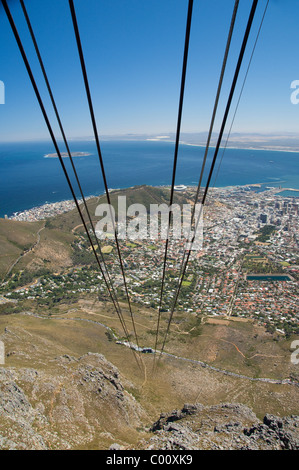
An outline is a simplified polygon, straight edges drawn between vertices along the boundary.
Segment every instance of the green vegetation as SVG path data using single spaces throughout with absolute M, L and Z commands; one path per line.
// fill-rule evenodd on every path
M 27 298 L 37 303 L 39 308 L 47 307 L 49 309 L 65 304 L 73 304 L 85 296 L 94 295 L 99 299 L 106 300 L 108 295 L 87 236 L 84 231 L 76 209 L 42 222 L 30 223 L 23 223 L 11 221 L 1 221 L 0 234 L 3 238 L 3 247 L 8 239 L 12 250 L 9 256 L 3 255 L 3 261 L 11 256 L 8 268 L 20 257 L 0 289 L 1 294 L 9 292 L 12 298 L 20 302 Z M 182 287 L 176 306 L 176 313 L 187 315 L 197 312 L 208 314 L 220 312 L 225 314 L 236 278 L 231 266 L 238 269 L 239 264 L 243 263 L 241 277 L 238 282 L 239 290 L 248 291 L 248 282 L 244 281 L 243 273 L 278 273 L 291 264 L 286 261 L 274 261 L 269 250 L 244 243 L 244 249 L 237 252 L 233 246 L 226 247 L 226 254 L 217 252 L 211 247 L 218 243 L 216 238 L 207 234 L 209 248 L 202 258 L 192 260 L 182 283 Z M 159 273 L 163 243 L 143 242 L 133 240 L 119 243 L 124 255 L 124 266 L 127 276 L 129 292 L 134 305 L 145 305 L 156 310 L 159 304 L 161 281 Z M 257 312 L 242 309 L 242 302 L 246 306 L 247 299 L 243 296 L 232 308 L 231 314 L 236 317 L 249 315 L 261 322 L 267 323 L 267 318 L 270 317 L 269 323 L 289 335 L 298 330 L 293 320 L 295 312 L 291 304 L 288 312 L 282 312 L 286 319 L 282 325 L 271 315 L 271 304 L 264 304 L 264 317 L 258 308 Z M 127 205 L 138 202 L 145 204 L 148 209 L 150 204 L 169 203 L 169 189 L 140 186 L 124 190 L 114 191 L 111 195 L 115 204 L 119 195 L 127 196 Z M 114 240 L 108 240 L 103 244 L 102 251 L 107 266 L 116 282 L 116 291 L 120 300 L 126 300 L 115 248 Z M 165 280 L 162 312 L 169 312 L 178 280 L 179 272 L 177 267 L 179 259 L 174 253 L 169 259 Z M 273 225 L 262 226 L 258 240 L 267 240 L 276 229 Z M 105 200 L 105 195 L 88 201 L 90 212 L 94 213 L 96 206 Z M 186 194 L 175 193 L 176 203 L 183 203 L 187 201 Z M 37 247 L 22 256 L 24 252 L 37 243 L 37 231 L 41 237 Z M 270 290 L 275 290 L 274 284 L 269 282 Z M 26 287 L 23 291 L 15 292 L 15 289 Z M 274 293 L 275 298 L 279 297 L 279 293 Z
M 172 409 L 186 402 L 216 403 L 227 401 L 227 396 L 253 407 L 257 412 L 292 411 L 296 408 L 296 387 L 243 379 L 266 377 L 280 380 L 296 376 L 296 367 L 290 361 L 290 344 L 299 334 L 294 301 L 296 282 L 290 281 L 285 289 L 283 284 L 265 281 L 256 285 L 245 280 L 245 273 L 279 272 L 298 262 L 292 251 L 287 249 L 275 258 L 273 246 L 258 247 L 244 242 L 241 249 L 236 243 L 237 235 L 229 239 L 229 233 L 224 233 L 225 240 L 217 239 L 217 231 L 207 239 L 205 252 L 191 258 L 182 283 L 182 287 L 165 344 L 165 352 L 174 356 L 164 355 L 157 365 L 157 375 L 152 376 L 153 354 L 142 354 L 142 361 L 146 370 L 139 370 L 129 348 L 116 342 L 116 338 L 126 340 L 122 326 L 109 297 L 87 237 L 83 232 L 76 211 L 49 219 L 40 233 L 40 241 L 34 249 L 21 257 L 1 286 L 1 294 L 11 301 L 0 304 L 0 333 L 7 329 L 7 366 L 16 368 L 53 369 L 53 375 L 57 376 L 57 360 L 75 370 L 78 360 L 67 362 L 66 355 L 78 358 L 89 352 L 102 354 L 118 368 L 127 388 L 155 419 L 163 409 Z M 133 242 L 120 241 L 124 265 L 140 347 L 155 348 L 161 284 L 164 242 Z M 183 246 L 174 246 L 168 257 L 157 349 L 161 347 L 168 324 L 170 311 L 179 277 Z M 2 233 L 3 244 L 9 243 L 7 270 L 24 251 L 36 244 L 38 231 L 44 223 L 20 224 L 10 221 L 7 226 L 11 233 Z M 134 331 L 113 239 L 104 242 L 102 251 L 128 328 L 129 338 L 135 343 Z M 169 201 L 169 190 L 141 187 L 113 193 L 114 202 L 118 195 L 129 195 L 128 203 L 139 202 L 149 204 Z M 54 410 L 65 398 L 59 376 L 56 386 L 49 390 L 49 408 Z M 259 234 L 259 240 L 270 240 L 275 228 L 264 227 Z M 95 198 L 88 201 L 93 215 L 96 206 L 104 198 Z M 78 379 L 74 374 L 66 378 L 71 383 Z M 184 201 L 185 195 L 175 194 L 176 200 Z M 244 377 L 227 375 L 226 370 Z M 24 381 L 23 386 L 31 390 L 32 386 Z M 91 355 L 87 358 L 98 362 L 98 358 Z M 4 247 L 1 255 L 6 259 Z M 214 214 L 214 204 L 210 210 Z
M 90 251 L 85 249 L 81 249 L 79 250 L 77 246 L 74 243 L 72 246 L 74 251 L 73 252 L 71 256 L 71 258 L 73 265 L 78 265 L 82 266 L 91 265 L 95 266 L 96 264 L 95 256 L 94 256 L 93 252 Z
M 276 263 L 270 262 L 268 256 L 262 255 L 258 252 L 248 253 L 244 258 L 243 265 L 243 271 L 249 273 L 247 274 L 253 273 L 257 274 L 272 273 L 278 273 L 283 272 L 281 263 Z
M 110 193 L 110 197 L 111 203 L 115 211 L 116 220 L 118 216 L 118 196 L 126 196 L 126 201 L 127 207 L 137 202 L 145 206 L 149 214 L 150 211 L 150 204 L 169 204 L 169 190 L 165 188 L 160 188 L 143 185 L 133 187 L 121 190 L 117 190 Z M 50 221 L 51 227 L 55 227 L 61 230 L 71 232 L 76 226 L 78 228 L 75 233 L 83 233 L 84 231 L 80 217 L 76 209 L 74 209 L 66 213 L 57 216 Z M 102 195 L 102 196 L 89 199 L 87 203 L 91 215 L 94 214 L 97 206 L 102 203 L 107 203 L 106 195 Z M 181 204 L 187 203 L 186 195 L 182 193 L 176 193 L 174 203 Z
M 190 328 L 189 333 L 190 336 L 194 338 L 200 336 L 202 333 L 202 327 L 201 323 L 202 321 L 202 317 L 197 315 L 198 316 L 192 317 L 192 320 L 188 323 L 188 328 Z
M 22 306 L 11 302 L 7 302 L 9 303 L 0 304 L 0 315 L 7 315 L 19 313 L 23 310 Z
M 256 240 L 263 243 L 268 242 L 268 241 L 272 234 L 276 231 L 276 227 L 272 225 L 265 225 L 265 226 L 261 228 L 259 232 L 260 234 L 257 238 Z
M 0 292 L 10 291 L 30 284 L 34 282 L 38 277 L 43 277 L 49 274 L 50 272 L 48 269 L 44 268 L 40 268 L 35 272 L 31 272 L 27 270 L 21 271 L 17 274 L 16 273 L 11 276 L 7 282 L 7 283 L 3 284 L 0 287 Z

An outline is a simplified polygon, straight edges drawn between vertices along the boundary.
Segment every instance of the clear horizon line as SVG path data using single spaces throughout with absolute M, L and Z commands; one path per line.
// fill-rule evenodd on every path
M 131 132 L 123 133 L 109 133 L 100 135 L 101 140 L 109 138 L 114 139 L 120 137 L 151 137 L 162 141 L 176 134 L 174 131 L 166 132 L 168 131 L 154 132 L 145 133 L 141 132 L 135 133 Z M 274 131 L 269 131 L 265 132 L 261 131 L 247 131 L 249 132 L 236 131 L 230 134 L 230 136 L 248 137 L 253 136 L 261 136 L 268 137 L 275 136 L 286 137 L 297 137 L 299 142 L 299 133 L 292 131 L 287 131 L 278 130 Z M 1 139 L 0 143 L 18 143 L 33 142 L 46 142 L 50 141 L 50 137 L 46 136 L 35 137 L 27 138 L 22 137 L 14 139 L 11 138 L 7 139 Z M 192 136 L 197 136 L 199 137 L 209 133 L 207 131 L 181 131 L 181 136 L 187 135 Z M 95 136 L 89 135 L 74 136 L 68 137 L 68 141 L 79 140 L 84 140 L 93 141 Z M 62 137 L 57 137 L 57 141 L 63 141 Z M 229 134 L 224 133 L 224 137 Z M 218 134 L 216 130 L 214 134 Z

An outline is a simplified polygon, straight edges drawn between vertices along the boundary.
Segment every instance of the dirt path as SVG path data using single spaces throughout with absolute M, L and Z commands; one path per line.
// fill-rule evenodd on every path
M 213 371 L 219 373 L 237 378 L 258 382 L 262 382 L 281 385 L 294 385 L 298 387 L 299 383 L 292 380 L 288 378 L 284 379 L 275 379 L 259 377 L 252 377 L 243 375 L 226 370 L 215 367 L 209 364 L 199 360 L 191 359 L 179 356 L 163 351 L 161 352 L 157 350 L 157 354 L 161 354 L 170 358 L 182 361 L 191 363 L 205 368 Z M 111 331 L 110 327 L 96 321 L 88 319 L 77 318 L 55 317 L 55 320 L 83 321 L 94 323 Z M 35 317 L 41 319 L 49 320 L 48 317 L 44 317 L 40 315 L 35 314 L 31 312 L 22 312 L 21 314 Z M 146 368 L 143 359 L 144 369 L 144 378 L 145 376 L 143 387 L 147 380 Z M 128 347 L 130 346 L 122 345 Z
M 40 242 L 40 232 L 45 229 L 45 225 L 39 229 L 36 234 L 37 235 L 37 239 L 35 243 L 27 250 L 21 253 L 14 263 L 11 265 L 5 276 L 6 277 L 9 275 L 12 270 L 20 260 L 22 258 L 32 251 L 37 247 Z
M 209 337 L 213 339 L 215 341 L 221 341 L 232 345 L 242 357 L 249 360 L 253 358 L 259 356 L 259 357 L 276 358 L 280 358 L 285 356 L 275 355 L 268 355 L 257 353 L 253 355 L 248 357 L 240 350 L 236 344 L 232 342 L 221 338 L 217 338 L 213 337 L 210 335 L 202 334 L 201 337 Z
M 95 313 L 83 307 L 84 308 L 81 308 L 82 311 L 88 314 L 102 317 L 107 318 L 111 320 L 113 318 L 110 316 L 104 315 L 99 313 Z M 135 324 L 141 327 L 146 329 L 151 330 L 152 328 L 139 323 L 135 321 L 134 322 Z

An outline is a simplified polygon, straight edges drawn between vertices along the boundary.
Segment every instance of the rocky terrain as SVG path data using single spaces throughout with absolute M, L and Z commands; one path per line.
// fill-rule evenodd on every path
M 246 405 L 230 403 L 212 406 L 204 406 L 200 404 L 187 404 L 180 410 L 176 410 L 166 414 L 161 414 L 160 418 L 153 425 L 150 430 L 154 435 L 149 440 L 140 442 L 140 448 L 151 450 L 196 450 L 200 449 L 211 450 L 299 450 L 299 416 L 293 416 L 282 418 L 268 414 L 264 416 L 263 422 L 260 422 L 256 415 Z
M 227 403 L 210 406 L 199 404 L 185 404 L 183 409 L 161 414 L 159 419 L 146 429 L 147 413 L 125 388 L 133 386 L 120 376 L 118 369 L 105 359 L 102 354 L 88 353 L 78 358 L 67 355 L 59 356 L 49 365 L 49 370 L 26 368 L 0 367 L 0 449 L 15 450 L 82 449 L 147 450 L 299 450 L 299 416 L 279 417 L 267 413 L 261 422 L 250 408 L 240 403 Z M 52 366 L 56 367 L 57 373 L 53 374 Z M 130 445 L 130 439 L 139 443 Z
M 108 307 L 101 303 L 95 306 L 94 301 L 82 300 L 75 307 L 66 305 L 59 315 L 37 315 L 27 312 L 0 315 L 0 338 L 5 350 L 4 364 L 0 368 L 0 449 L 34 450 L 75 449 L 173 450 L 270 449 L 299 449 L 298 385 L 294 380 L 282 383 L 265 380 L 255 380 L 233 374 L 227 374 L 215 368 L 204 367 L 195 361 L 184 360 L 174 355 L 165 355 L 153 374 L 153 354 L 141 354 L 142 367 L 138 368 L 130 349 L 113 340 L 113 335 L 106 332 L 117 331 L 117 318 L 113 318 Z M 240 347 L 244 349 L 245 339 L 248 329 L 243 327 L 245 332 L 241 337 Z M 235 344 L 236 336 L 227 337 L 221 325 L 221 338 L 231 339 Z M 137 317 L 138 324 L 145 324 L 145 317 Z M 184 355 L 183 342 L 179 342 L 180 354 Z M 109 322 L 109 330 L 103 325 L 102 321 Z M 288 377 L 286 369 L 282 377 Z M 207 346 L 207 355 L 212 350 Z M 202 342 L 208 335 L 202 335 Z M 263 336 L 264 348 L 267 343 Z
M 0 449 L 37 450 L 83 448 L 91 446 L 95 448 L 101 448 L 105 447 L 114 440 L 116 435 L 120 438 L 128 432 L 132 433 L 140 423 L 144 413 L 132 395 L 125 391 L 118 370 L 100 354 L 90 353 L 77 359 L 66 355 L 56 358 L 57 375 L 53 375 L 52 371 L 44 371 L 27 368 L 0 368 Z

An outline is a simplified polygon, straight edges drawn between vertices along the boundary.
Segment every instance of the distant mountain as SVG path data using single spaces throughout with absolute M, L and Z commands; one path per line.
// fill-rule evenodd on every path
M 265 150 L 290 151 L 299 152 L 299 138 L 298 134 L 285 132 L 265 133 L 259 133 L 257 132 L 247 133 L 234 132 L 230 134 L 227 144 L 228 148 L 256 149 Z M 101 136 L 101 141 L 118 141 L 116 140 L 128 141 L 132 140 L 137 141 L 153 140 L 158 141 L 175 141 L 175 132 L 162 132 L 155 134 L 133 134 L 105 135 Z M 201 131 L 199 132 L 182 132 L 180 136 L 180 141 L 187 144 L 205 146 L 207 141 L 208 133 L 207 131 Z M 218 136 L 217 131 L 212 134 L 211 145 L 212 146 L 216 144 Z M 84 140 L 93 141 L 94 137 L 87 137 L 75 138 L 71 140 Z M 221 145 L 226 145 L 227 133 L 224 133 Z
M 299 449 L 299 419 L 297 415 L 298 371 L 290 359 L 292 337 L 287 339 L 278 333 L 273 334 L 249 318 L 205 316 L 205 321 L 188 311 L 175 312 L 173 326 L 166 343 L 165 353 L 153 374 L 153 352 L 157 322 L 157 307 L 136 302 L 131 303 L 141 346 L 148 354 L 141 353 L 139 368 L 133 356 L 131 348 L 124 345 L 124 332 L 109 296 L 102 294 L 98 271 L 78 214 L 76 209 L 36 222 L 20 222 L 0 218 L 0 251 L 3 283 L 0 299 L 0 340 L 5 349 L 4 364 L 0 368 L 0 449 L 186 449 Z M 136 202 L 146 205 L 169 202 L 169 189 L 165 187 L 136 186 L 111 192 L 111 202 L 117 209 L 117 196 L 126 196 L 128 205 Z M 119 303 L 127 325 L 129 339 L 134 338 L 131 315 L 119 284 Z M 87 200 L 93 221 L 96 206 L 106 200 L 104 195 Z M 143 251 L 137 246 L 125 246 L 125 259 L 136 256 L 136 264 L 140 259 L 135 254 Z M 188 200 L 188 192 L 176 192 L 174 201 L 181 204 Z M 168 312 L 163 312 L 161 319 L 161 333 L 167 328 Z M 134 266 L 128 272 L 132 286 L 136 279 Z M 140 279 L 140 296 L 145 292 L 144 279 Z M 152 252 L 158 264 L 158 255 Z M 114 280 L 119 283 L 117 271 Z M 151 289 L 157 288 L 152 280 Z M 9 297 L 17 289 L 17 295 Z
M 28 279 L 30 275 L 38 274 L 45 270 L 53 272 L 72 266 L 74 262 L 74 255 L 78 250 L 73 244 L 76 238 L 76 234 L 81 234 L 85 232 L 79 213 L 76 208 L 62 214 L 34 222 L 23 222 L 6 219 L 0 219 L 0 254 L 1 258 L 0 269 L 0 279 L 10 274 L 17 273 L 21 270 L 26 270 Z M 144 205 L 149 212 L 151 204 L 169 204 L 170 189 L 142 185 L 120 190 L 113 190 L 110 195 L 117 219 L 118 211 L 118 196 L 126 196 L 127 206 L 136 203 Z M 96 223 L 99 218 L 94 216 L 96 208 L 99 204 L 108 202 L 105 195 L 89 199 L 87 203 L 93 222 Z M 174 203 L 185 204 L 189 200 L 184 193 L 175 193 Z M 94 261 L 88 250 L 88 259 Z M 89 223 L 83 208 L 84 216 L 89 227 Z M 86 249 L 90 248 L 87 241 Z

